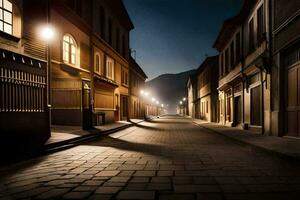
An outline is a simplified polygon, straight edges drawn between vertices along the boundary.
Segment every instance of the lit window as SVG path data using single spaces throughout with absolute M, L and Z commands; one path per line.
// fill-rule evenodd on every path
M 114 80 L 114 60 L 112 58 L 108 57 L 106 59 L 106 77 L 112 80 Z
M 97 53 L 95 54 L 94 67 L 95 72 L 102 75 L 101 70 L 101 60 L 100 55 L 101 54 Z
M 0 0 L 0 31 L 10 34 L 12 34 L 13 29 L 12 23 L 13 25 L 13 18 L 12 3 L 10 1 L 6 0 Z
M 72 36 L 68 35 L 65 35 L 63 38 L 63 60 L 66 64 L 67 63 L 74 65 L 76 64 L 76 45 L 75 41 Z

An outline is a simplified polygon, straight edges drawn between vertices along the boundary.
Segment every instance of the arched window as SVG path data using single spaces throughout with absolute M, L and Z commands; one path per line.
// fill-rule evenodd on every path
M 63 61 L 66 63 L 74 65 L 76 64 L 77 52 L 77 47 L 76 43 L 74 39 L 71 35 L 67 34 L 63 36 Z
M 103 66 L 104 60 L 104 56 L 103 52 L 99 51 L 101 52 L 96 52 L 94 58 L 94 70 L 97 74 L 101 75 L 105 75 L 103 73 L 104 71 Z
M 13 32 L 13 7 L 11 2 L 7 0 L 0 0 L 0 31 L 10 34 L 14 33 Z

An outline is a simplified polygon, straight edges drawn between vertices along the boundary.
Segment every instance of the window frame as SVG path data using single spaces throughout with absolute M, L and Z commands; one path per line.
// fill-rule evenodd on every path
M 13 3 L 11 1 L 7 0 L 0 0 L 0 11 L 2 11 L 2 13 L 0 15 L 1 19 L 0 17 L 0 25 L 2 22 L 2 27 L 0 27 L 0 32 L 2 32 L 9 35 L 13 35 L 13 29 L 14 25 L 13 22 L 14 16 L 13 18 L 14 14 Z M 10 18 L 11 22 L 10 23 L 5 20 L 5 13 L 7 13 L 11 15 L 11 20 Z M 5 1 L 9 2 L 11 5 L 11 10 L 7 9 L 4 5 Z M 10 28 L 11 29 L 10 32 L 5 31 L 5 25 L 8 25 Z
M 105 74 L 106 78 L 113 80 L 114 80 L 115 76 L 114 74 L 115 70 L 114 67 L 115 69 L 115 63 L 114 59 L 108 56 L 106 56 L 106 61 Z M 111 70 L 110 70 L 109 69 L 110 65 L 111 66 Z M 110 77 L 109 73 L 111 71 L 111 75 Z M 111 65 L 110 64 L 111 62 Z
M 71 34 L 67 33 L 63 35 L 62 45 L 62 49 L 63 55 L 62 54 L 63 61 L 66 65 L 67 64 L 74 66 L 77 66 L 78 62 L 78 48 L 77 43 L 75 39 Z M 68 46 L 68 50 L 67 52 L 68 56 L 68 60 L 64 59 L 67 57 L 65 57 L 66 53 L 65 44 L 69 45 Z M 72 52 L 72 48 L 73 46 L 75 50 L 74 54 Z M 74 63 L 72 61 L 72 54 L 74 55 Z M 66 37 L 68 37 L 70 41 L 66 41 L 65 38 Z M 70 42 L 72 39 L 73 43 L 73 44 Z
M 102 64 L 101 59 L 101 54 L 98 52 L 97 51 L 94 55 L 94 72 L 99 75 L 102 75 L 102 71 L 101 69 L 102 65 L 101 67 Z M 99 70 L 97 71 L 96 67 L 97 69 L 97 64 L 99 64 Z M 97 57 L 99 57 L 99 62 L 97 62 Z
M 128 69 L 127 69 L 124 67 L 122 67 L 121 70 L 121 84 L 124 86 L 128 87 L 128 79 L 129 81 L 128 74 Z

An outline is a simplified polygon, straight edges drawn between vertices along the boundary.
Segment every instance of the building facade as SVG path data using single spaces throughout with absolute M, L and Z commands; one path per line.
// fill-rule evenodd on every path
M 26 146 L 33 147 L 40 146 L 50 137 L 49 114 L 47 95 L 47 85 L 46 44 L 39 35 L 36 26 L 47 24 L 47 6 L 45 2 L 34 0 L 18 1 L 2 0 L 0 4 L 0 60 L 1 64 L 0 69 L 0 130 L 1 134 L 0 145 L 6 148 Z
M 263 133 L 270 133 L 270 66 L 268 63 L 270 43 L 269 42 L 269 1 L 263 0 L 248 1 L 246 0 L 239 14 L 231 19 L 225 21 L 216 41 L 214 46 L 219 52 L 219 122 L 224 125 L 240 127 L 257 131 Z
M 193 118 L 195 118 L 195 103 L 194 103 L 196 99 L 197 95 L 197 79 L 196 75 L 190 75 L 187 82 L 187 88 L 188 90 L 187 95 L 188 93 L 187 100 L 187 115 Z
M 210 122 L 217 122 L 217 113 L 218 93 L 217 89 L 218 83 L 218 79 L 216 75 L 218 72 L 218 56 L 213 56 L 211 57 L 207 57 L 199 67 L 196 72 L 196 97 L 194 101 L 196 106 L 195 107 L 195 118 Z
M 144 119 L 146 116 L 146 110 L 145 101 L 141 96 L 140 91 L 144 89 L 146 79 L 148 78 L 147 76 L 142 69 L 132 57 L 130 57 L 130 76 L 129 80 L 130 100 L 130 118 L 133 119 Z
M 102 0 L 93 0 L 93 18 L 92 22 L 93 30 L 92 40 L 93 58 L 92 60 L 94 68 L 92 75 L 92 104 L 94 116 L 95 125 L 121 120 L 129 120 L 129 53 L 129 32 L 133 29 L 133 25 L 121 0 L 104 1 Z
M 299 110 L 300 102 L 300 64 L 300 16 L 300 1 L 296 0 L 291 0 L 287 3 L 283 1 L 275 0 L 271 0 L 270 2 L 273 9 L 272 15 L 272 27 L 271 32 L 273 40 L 272 41 L 272 54 L 271 83 L 272 90 L 271 92 L 272 96 L 271 101 L 271 126 L 272 134 L 279 136 L 300 137 L 300 114 Z

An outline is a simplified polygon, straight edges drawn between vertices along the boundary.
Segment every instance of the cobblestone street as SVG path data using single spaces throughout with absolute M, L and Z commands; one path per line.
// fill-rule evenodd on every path
M 143 122 L 138 125 L 105 137 L 93 142 L 86 143 L 76 147 L 14 165 L 7 170 L 2 169 L 0 185 L 0 199 L 128 199 L 146 199 L 173 200 L 180 199 L 184 200 L 195 199 L 201 200 L 242 199 L 299 199 L 300 191 L 300 171 L 299 165 L 261 151 L 255 150 L 249 146 L 240 144 L 195 125 L 190 120 L 173 116 L 167 116 L 148 122 Z

